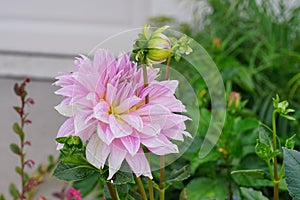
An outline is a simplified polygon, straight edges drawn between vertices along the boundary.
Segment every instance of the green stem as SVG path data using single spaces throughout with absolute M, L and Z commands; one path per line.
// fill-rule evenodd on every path
M 147 196 L 142 182 L 140 177 L 136 177 L 136 178 L 140 192 L 143 200 L 147 200 Z
M 154 192 L 152 179 L 148 178 L 148 184 L 149 192 L 149 196 L 150 200 L 154 200 Z M 145 64 L 143 62 L 142 64 L 143 76 L 144 82 L 144 86 L 146 87 L 148 86 L 148 82 L 147 69 Z M 145 100 L 145 104 L 149 103 L 149 95 L 146 95 Z M 150 154 L 151 153 L 147 152 L 148 153 L 147 158 L 150 165 Z
M 113 185 L 109 182 L 105 182 L 107 183 L 107 186 L 109 190 L 110 194 L 112 198 L 112 200 L 119 200 L 119 198 L 118 198 Z
M 148 182 L 149 194 L 149 198 L 150 200 L 154 200 L 154 192 L 152 178 L 151 180 L 148 176 Z M 148 151 L 147 154 L 147 159 L 150 165 L 150 154 L 148 150 L 146 151 Z
M 144 82 L 144 86 L 147 87 L 149 83 L 148 82 L 147 70 L 146 65 L 142 63 L 143 76 Z M 149 103 L 149 96 L 148 94 L 145 98 L 145 104 Z
M 165 198 L 165 190 L 164 186 L 165 176 L 165 156 L 163 155 L 161 156 L 160 157 L 160 187 L 159 185 L 160 191 L 160 200 L 164 200 Z M 171 60 L 171 56 L 169 56 L 167 62 L 166 70 L 164 78 L 166 81 L 169 77 L 170 65 Z
M 163 154 L 161 157 L 160 155 L 160 188 L 159 186 L 160 190 L 160 200 L 164 200 L 165 198 L 165 193 L 164 184 L 163 186 L 165 179 L 165 158 Z
M 166 70 L 164 78 L 166 81 L 169 77 L 170 65 L 171 58 L 171 55 L 169 55 L 167 62 Z
M 274 156 L 273 161 L 274 161 L 273 163 L 274 181 L 274 200 L 279 200 L 279 184 L 278 173 L 277 160 L 277 156 Z M 273 137 L 273 152 L 275 152 L 277 148 L 277 141 L 276 124 L 276 111 L 273 111 L 272 118 Z

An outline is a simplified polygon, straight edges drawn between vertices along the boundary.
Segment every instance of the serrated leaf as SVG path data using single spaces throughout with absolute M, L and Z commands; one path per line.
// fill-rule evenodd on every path
M 126 200 L 142 200 L 142 198 L 140 194 L 132 190 L 129 190 L 128 195 Z
M 112 183 L 114 185 L 118 185 L 130 183 L 135 183 L 134 178 L 132 172 L 126 172 L 118 171 L 114 176 Z
M 252 169 L 250 170 L 240 170 L 232 171 L 231 173 L 232 175 L 237 174 L 241 174 L 254 178 L 258 179 L 262 179 L 264 178 L 264 174 L 265 174 L 264 170 L 256 169 Z
M 91 193 L 96 186 L 99 180 L 100 177 L 101 179 L 101 175 L 95 171 L 95 172 L 88 176 L 84 179 L 82 180 L 76 181 L 73 183 L 73 187 L 78 190 L 80 190 L 80 193 L 82 197 L 86 197 L 87 195 Z
M 227 187 L 223 180 L 206 178 L 198 178 L 194 179 L 187 185 L 186 190 L 186 196 L 188 200 L 205 200 L 209 199 L 220 200 L 224 200 L 224 197 L 228 196 L 229 192 Z
M 115 186 L 116 192 L 118 195 L 120 199 L 127 199 L 129 188 L 127 184 L 123 184 L 121 185 L 117 185 Z
M 184 166 L 180 169 L 175 169 L 173 170 L 168 178 L 169 179 L 164 182 L 167 184 L 174 184 L 172 183 L 177 182 L 185 180 L 190 177 L 191 174 L 191 170 L 189 166 L 187 165 Z
M 52 175 L 61 180 L 70 181 L 76 181 L 85 179 L 96 171 L 96 170 L 89 165 L 81 165 L 69 164 L 65 164 L 61 162 L 59 162 Z
M 9 186 L 9 192 L 11 196 L 15 199 L 16 199 L 20 198 L 20 194 L 16 186 L 14 185 L 16 184 L 11 183 Z
M 240 189 L 241 189 L 242 196 L 247 200 L 268 200 L 268 198 L 263 195 L 261 191 L 256 191 L 252 189 L 248 188 L 241 187 Z
M 18 155 L 22 154 L 21 153 L 20 147 L 18 145 L 14 143 L 12 143 L 11 145 L 10 143 L 10 148 L 12 152 Z
M 61 161 L 65 164 L 70 164 L 85 165 L 90 165 L 91 167 L 93 166 L 89 164 L 89 163 L 82 155 L 78 154 L 72 154 L 74 155 L 70 155 L 62 158 Z
M 295 199 L 300 199 L 300 152 L 297 151 L 284 148 L 284 162 L 285 168 L 286 182 L 288 186 L 288 190 L 291 196 Z
M 254 178 L 250 176 L 243 173 L 236 173 L 231 175 L 232 179 L 233 177 L 234 182 L 240 186 L 249 187 L 260 187 L 269 186 L 273 186 L 273 181 L 265 179 L 260 179 Z

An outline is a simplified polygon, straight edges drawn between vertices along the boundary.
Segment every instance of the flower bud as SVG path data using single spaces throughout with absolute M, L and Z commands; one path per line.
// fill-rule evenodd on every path
M 171 52 L 171 42 L 167 36 L 161 33 L 168 28 L 168 26 L 164 26 L 154 31 L 153 31 L 150 35 L 149 30 L 150 27 L 144 26 L 142 33 L 139 38 L 135 43 L 134 48 L 134 52 L 136 52 L 137 53 L 136 60 L 141 60 L 145 62 L 149 65 L 157 64 L 163 62 L 170 56 Z
M 232 107 L 237 108 L 238 108 L 239 104 L 240 106 L 241 97 L 239 93 L 237 92 L 231 92 L 231 93 L 228 100 L 228 107 L 234 106 Z

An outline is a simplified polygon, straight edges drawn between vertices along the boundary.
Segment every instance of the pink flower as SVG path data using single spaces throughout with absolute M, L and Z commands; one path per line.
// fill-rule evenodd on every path
M 103 168 L 106 163 L 108 163 L 109 169 L 109 180 L 119 170 L 124 160 L 126 161 L 137 176 L 144 175 L 152 178 L 150 167 L 142 148 L 144 146 L 153 153 L 159 155 L 164 155 L 172 153 L 178 153 L 178 147 L 170 141 L 177 140 L 183 141 L 183 135 L 191 137 L 189 133 L 185 132 L 186 127 L 184 123 L 189 118 L 176 113 L 185 112 L 185 107 L 174 95 L 178 82 L 169 80 L 159 82 L 156 79 L 158 75 L 158 69 L 147 69 L 148 75 L 149 86 L 144 88 L 142 69 L 138 69 L 136 64 L 131 62 L 129 55 L 121 54 L 116 60 L 111 53 L 101 50 L 95 53 L 93 61 L 83 56 L 77 59 L 75 63 L 76 72 L 71 73 L 67 73 L 57 78 L 56 85 L 62 87 L 55 93 L 65 97 L 63 100 L 56 108 L 61 114 L 69 117 L 61 127 L 58 133 L 57 137 L 72 135 L 80 136 L 84 141 L 88 141 L 86 151 L 87 160 L 97 168 Z M 149 95 L 149 103 L 145 105 L 145 97 Z
M 78 200 L 82 200 L 82 198 L 80 194 L 80 193 L 79 189 L 78 191 L 72 187 L 73 188 L 71 188 L 67 191 L 66 196 L 67 200 L 74 200 L 72 199 Z

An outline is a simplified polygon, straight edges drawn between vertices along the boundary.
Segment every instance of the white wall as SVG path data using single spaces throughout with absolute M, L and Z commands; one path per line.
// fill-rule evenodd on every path
M 142 27 L 149 17 L 160 15 L 175 15 L 184 20 L 188 20 L 190 16 L 183 1 L 173 0 L 111 0 L 107 1 L 101 0 L 91 0 L 87 1 L 75 0 L 66 0 L 62 1 L 56 0 L 47 1 L 35 0 L 28 0 L 24 1 L 14 0 L 0 0 L 0 75 L 29 75 L 41 77 L 53 77 L 56 71 L 69 70 L 72 64 L 72 61 L 63 61 L 61 65 L 51 61 L 56 57 L 43 59 L 43 55 L 48 54 L 58 54 L 69 55 L 86 54 L 98 44 L 102 41 L 113 35 L 130 29 Z M 137 35 L 129 34 L 129 38 L 109 43 L 115 51 L 124 51 L 131 47 L 132 41 Z M 31 56 L 21 56 L 15 52 L 22 53 L 31 53 Z M 40 55 L 35 59 L 37 53 Z M 12 55 L 7 56 L 7 52 Z

